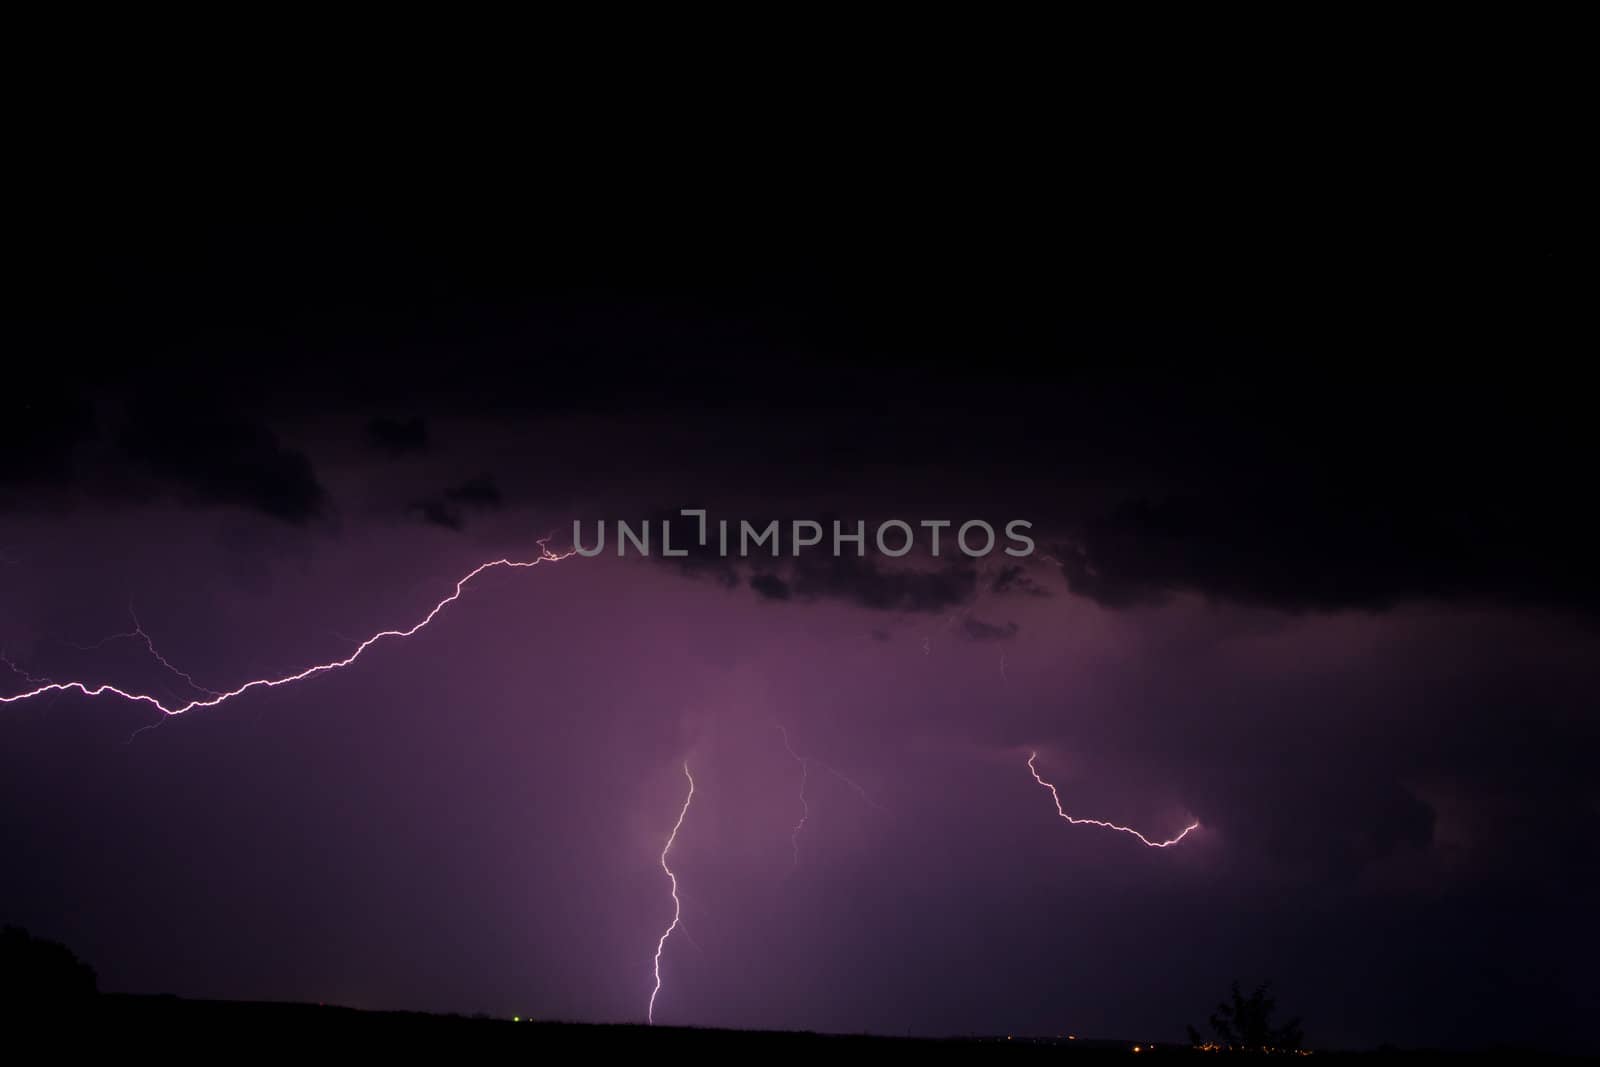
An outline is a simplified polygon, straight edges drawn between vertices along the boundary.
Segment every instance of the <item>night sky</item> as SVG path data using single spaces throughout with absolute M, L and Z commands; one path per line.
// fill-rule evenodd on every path
M 409 186 L 216 169 L 107 185 L 90 169 L 17 202 L 0 453 L 0 697 L 48 680 L 112 684 L 178 704 L 198 694 L 126 633 L 136 626 L 199 687 L 222 690 L 345 656 L 374 632 L 412 626 L 480 562 L 568 548 L 574 522 L 657 519 L 694 507 L 731 520 L 1029 519 L 1034 557 L 674 559 L 603 556 L 483 574 L 416 636 L 376 644 L 349 668 L 168 718 L 139 703 L 60 691 L 0 706 L 0 919 L 65 942 L 98 969 L 102 989 L 594 1021 L 643 1021 L 672 900 L 659 859 L 693 771 L 697 790 L 671 854 L 683 916 L 662 957 L 657 1022 L 898 1034 L 1083 1034 L 1176 1041 L 1238 980 L 1268 981 L 1317 1046 L 1534 1044 L 1593 1048 L 1600 618 L 1592 489 L 1596 441 L 1578 253 L 1540 209 L 1484 211 L 1481 187 L 1381 180 L 1332 165 L 1312 187 L 1291 162 L 1225 198 L 1161 172 L 1070 190 L 1030 166 L 950 183 L 795 168 L 770 185 L 740 169 L 706 181 L 623 169 L 595 178 Z M 1153 850 L 1126 834 L 1064 823 L 1026 765 L 1030 752 L 1069 812 L 1184 841 Z

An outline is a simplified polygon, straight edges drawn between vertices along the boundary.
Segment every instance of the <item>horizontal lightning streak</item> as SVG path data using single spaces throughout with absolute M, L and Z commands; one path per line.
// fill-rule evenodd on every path
M 1131 828 L 1100 820 L 1076 818 L 1066 813 L 1062 807 L 1056 786 L 1042 778 L 1035 767 L 1036 751 L 1029 756 L 1027 765 L 1035 780 L 1050 791 L 1054 799 L 1057 812 L 1060 818 L 1073 825 L 1092 825 L 1129 834 L 1136 837 L 1148 847 L 1157 848 L 1166 848 L 1176 844 L 1200 825 L 1198 821 L 1193 822 L 1175 837 L 1165 841 L 1156 842 L 1147 838 L 1141 833 Z
M 495 560 L 482 563 L 456 582 L 452 593 L 441 600 L 418 622 L 406 629 L 381 631 L 367 638 L 347 657 L 312 666 L 297 673 L 277 678 L 253 679 L 231 690 L 170 707 L 154 696 L 131 692 L 109 684 L 93 686 L 77 681 L 41 684 L 32 689 L 9 696 L 0 696 L 0 704 L 18 703 L 52 692 L 76 691 L 92 698 L 110 694 L 128 701 L 146 704 L 169 716 L 180 715 L 197 708 L 213 707 L 257 688 L 275 688 L 351 665 L 373 645 L 384 639 L 410 637 L 428 625 L 447 606 L 460 598 L 467 583 L 485 571 L 494 568 L 531 568 L 543 563 L 561 561 L 573 555 L 573 551 L 558 554 L 550 551 L 545 541 L 539 541 L 541 555 L 529 561 Z

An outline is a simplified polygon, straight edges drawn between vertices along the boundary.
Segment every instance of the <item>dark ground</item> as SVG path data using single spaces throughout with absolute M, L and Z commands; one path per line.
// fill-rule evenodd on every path
M 1176 1045 L 1135 1047 L 1135 1041 L 990 1037 L 937 1039 L 540 1022 L 406 1012 L 379 1012 L 306 1004 L 189 1000 L 175 997 L 107 994 L 85 1000 L 72 1012 L 6 1019 L 4 1029 L 12 1036 L 35 1027 L 52 1031 L 56 1049 L 64 1054 L 100 1050 L 134 1054 L 213 1053 L 225 1048 L 257 1054 L 271 1051 L 315 1055 L 348 1048 L 367 1056 L 392 1050 L 415 1054 L 439 1051 L 455 1056 L 540 1055 L 648 1055 L 659 1057 L 914 1057 L 917 1061 L 992 1060 L 1037 1062 L 1065 1057 L 1076 1063 L 1130 1058 L 1237 1059 L 1239 1054 L 1207 1053 Z M 1487 1050 L 1477 1053 L 1385 1050 L 1369 1052 L 1313 1052 L 1314 1062 L 1340 1061 L 1429 1063 L 1522 1061 L 1539 1055 L 1514 1050 Z

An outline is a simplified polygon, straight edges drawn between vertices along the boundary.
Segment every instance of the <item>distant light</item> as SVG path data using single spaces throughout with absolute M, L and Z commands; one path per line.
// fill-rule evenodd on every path
M 1131 1049 L 1135 1053 L 1140 1053 L 1142 1050 L 1141 1046 L 1136 1045 Z
M 515 1022 L 520 1022 L 520 1016 L 514 1016 L 512 1021 Z

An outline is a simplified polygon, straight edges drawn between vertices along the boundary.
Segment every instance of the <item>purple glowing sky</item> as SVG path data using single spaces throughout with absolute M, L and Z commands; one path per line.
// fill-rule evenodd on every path
M 1590 396 L 1562 361 L 1592 329 L 1570 249 L 1554 254 L 1540 226 L 1462 235 L 1455 216 L 1437 233 L 1340 195 L 1267 213 L 1254 231 L 1226 211 L 1210 237 L 1169 229 L 1146 210 L 1078 217 L 1054 189 L 1029 198 L 1007 183 L 967 233 L 919 179 L 892 197 L 905 218 L 791 197 L 733 212 L 724 231 L 688 210 L 683 233 L 657 234 L 610 197 L 588 214 L 567 197 L 384 201 L 379 189 L 299 215 L 276 199 L 154 190 L 135 212 L 96 195 L 18 226 L 22 312 L 7 324 L 7 416 L 0 423 L 0 651 L 26 675 L 150 693 L 172 708 L 196 693 L 126 633 L 136 619 L 170 663 L 219 693 L 351 657 L 373 633 L 411 628 L 485 560 L 533 560 L 547 534 L 564 548 L 574 520 L 640 520 L 701 506 L 729 519 L 1032 519 L 1041 553 L 1019 569 L 928 560 L 743 565 L 606 556 L 484 571 L 412 637 L 375 641 L 347 666 L 164 717 L 149 705 L 67 691 L 0 705 L 0 920 L 64 942 L 98 969 L 103 989 L 599 1021 L 644 1021 L 660 969 L 657 1022 L 898 1034 L 1061 1033 L 1179 1041 L 1229 987 L 1267 980 L 1316 1045 L 1593 1044 L 1600 934 L 1594 915 L 1600 529 L 1585 500 L 1596 453 Z M 36 686 L 0 666 L 0 697 Z M 792 233 L 752 225 L 779 213 Z
M 1045 595 L 986 595 L 950 614 L 901 616 L 837 603 L 775 604 L 644 561 L 604 557 L 481 575 L 433 626 L 405 641 L 377 644 L 349 669 L 162 722 L 147 708 L 65 694 L 6 710 L 6 785 L 7 849 L 33 858 L 10 886 L 29 918 L 72 939 L 114 988 L 604 1020 L 640 1019 L 652 986 L 651 951 L 672 911 L 658 856 L 683 800 L 683 760 L 695 766 L 696 802 L 672 850 L 687 934 L 664 951 L 657 1017 L 669 1022 L 842 1030 L 1147 1033 L 1150 1018 L 1185 1020 L 1235 971 L 1272 975 L 1283 989 L 1324 998 L 1371 988 L 1372 972 L 1427 953 L 1463 997 L 1407 1018 L 1419 1033 L 1471 1026 L 1468 995 L 1489 979 L 1453 968 L 1451 950 L 1488 935 L 1509 967 L 1562 925 L 1561 913 L 1522 913 L 1497 930 L 1468 929 L 1470 892 L 1515 893 L 1515 868 L 1560 841 L 1531 835 L 1494 751 L 1451 751 L 1476 694 L 1509 672 L 1559 685 L 1592 671 L 1590 638 L 1532 642 L 1517 616 L 1410 609 L 1372 616 L 1285 616 L 1180 599 L 1158 609 L 1114 613 L 1067 594 L 1048 566 L 1034 568 Z M 421 617 L 485 547 L 422 527 L 351 526 L 261 562 L 271 526 L 235 516 L 125 512 L 68 535 L 47 519 L 8 528 L 6 652 L 35 673 L 181 691 L 132 641 L 85 652 L 70 647 L 122 629 L 130 601 L 165 654 L 214 689 L 349 653 L 352 639 Z M 1072 812 L 1175 836 L 1193 816 L 1204 824 L 1181 847 L 1156 852 L 1121 834 L 1064 825 L 1024 764 L 1036 748 Z M 849 774 L 873 804 L 827 773 L 807 775 L 807 826 L 794 859 L 801 771 L 772 724 L 783 723 L 798 751 Z M 1012 640 L 970 640 L 956 622 L 966 615 L 1018 622 Z M 1402 1021 L 1353 1013 L 1341 1020 L 1351 1040 Z M 1311 910 L 1283 911 L 1269 903 L 1292 893 Z M 1483 652 L 1463 669 L 1463 643 Z

